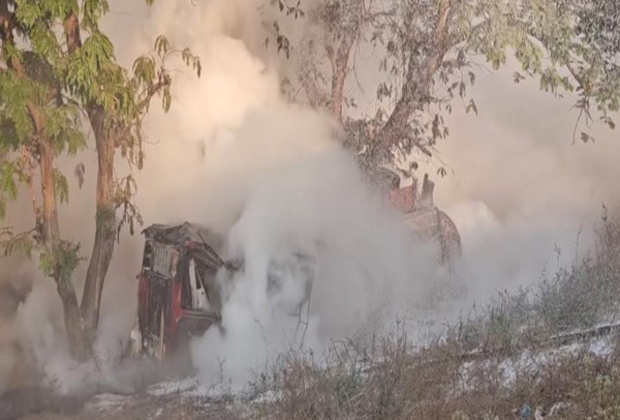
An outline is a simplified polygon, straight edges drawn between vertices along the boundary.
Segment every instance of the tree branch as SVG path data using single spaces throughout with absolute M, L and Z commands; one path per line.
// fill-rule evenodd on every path
M 324 107 L 327 102 L 328 102 L 327 95 L 319 89 L 315 83 L 310 74 L 304 72 L 299 79 L 302 87 L 304 89 L 307 98 L 311 107 L 315 108 L 319 108 Z
M 584 85 L 583 80 L 571 62 L 567 60 L 565 64 L 565 66 L 575 80 L 579 85 L 579 86 L 585 90 L 585 86 Z
M 7 44 L 14 45 L 13 27 L 14 27 L 13 21 L 14 19 L 13 15 L 8 8 L 8 0 L 0 0 L 0 39 L 3 44 Z M 37 133 L 41 132 L 43 125 L 42 117 L 35 105 L 31 100 L 27 100 L 27 107 L 28 111 Z M 24 67 L 18 58 L 14 54 L 7 62 L 7 66 L 15 71 L 19 78 L 24 78 L 26 75 Z
M 140 102 L 137 108 L 139 113 L 141 113 L 147 109 L 153 97 L 162 91 L 166 87 L 170 86 L 170 79 L 165 77 L 160 79 L 157 83 L 148 88 L 146 95 Z
M 65 30 L 66 36 L 66 41 L 69 54 L 73 54 L 76 50 L 82 46 L 82 43 L 80 33 L 79 21 L 77 17 L 74 12 L 70 12 L 67 16 L 64 23 Z
M 409 119 L 416 108 L 420 106 L 426 95 L 427 97 L 433 77 L 439 68 L 449 47 L 448 40 L 448 23 L 452 9 L 449 0 L 443 0 L 439 6 L 436 21 L 433 32 L 433 44 L 430 49 L 433 53 L 425 61 L 420 72 L 414 59 L 415 50 L 412 44 L 409 52 L 410 56 L 406 75 L 400 96 L 387 122 L 379 133 L 379 141 L 389 146 L 396 144 L 408 136 L 408 127 Z M 413 139 L 412 143 L 426 154 L 428 150 L 424 152 L 423 147 L 419 141 Z
M 335 119 L 342 124 L 343 115 L 344 85 L 348 74 L 347 69 L 351 50 L 359 34 L 359 25 L 356 24 L 343 34 L 335 56 L 331 55 L 330 60 L 332 64 L 332 81 L 330 103 L 330 110 Z

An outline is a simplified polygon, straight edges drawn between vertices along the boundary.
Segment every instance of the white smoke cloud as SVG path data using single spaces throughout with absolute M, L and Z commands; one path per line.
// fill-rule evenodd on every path
M 314 250 L 321 262 L 312 302 L 313 317 L 306 340 L 314 345 L 332 335 L 349 333 L 362 323 L 378 301 L 377 296 L 391 285 L 413 286 L 410 236 L 401 227 L 399 220 L 365 190 L 353 161 L 332 141 L 333 125 L 312 111 L 286 106 L 279 96 L 277 72 L 250 52 L 247 31 L 258 31 L 257 14 L 237 3 L 218 1 L 197 7 L 182 3 L 163 2 L 147 13 L 148 23 L 139 36 L 125 36 L 119 56 L 123 61 L 146 51 L 159 33 L 166 33 L 174 46 L 188 46 L 203 59 L 203 76 L 199 79 L 180 64 L 175 75 L 172 112 L 167 116 L 155 110 L 146 123 L 148 139 L 156 144 L 148 147 L 146 169 L 137 175 L 140 188 L 138 202 L 147 223 L 200 222 L 222 233 L 230 232 L 230 252 L 244 255 L 247 267 L 224 310 L 226 337 L 222 339 L 214 328 L 195 348 L 195 361 L 206 378 L 212 370 L 216 355 L 226 354 L 231 375 L 236 383 L 247 377 L 247 371 L 284 344 L 291 326 L 284 318 L 272 317 L 272 312 L 301 294 L 293 277 L 285 285 L 285 292 L 272 301 L 265 296 L 266 264 L 293 243 L 304 250 Z M 39 285 L 20 309 L 20 324 L 26 338 L 35 349 L 36 360 L 47 377 L 60 379 L 61 389 L 68 392 L 83 383 L 94 367 L 74 365 L 68 358 L 59 314 L 61 309 L 50 282 Z M 142 238 L 124 236 L 115 254 L 104 292 L 97 354 L 113 363 L 135 317 L 136 275 L 139 268 Z M 87 227 L 93 194 L 94 182 L 93 150 L 82 155 L 88 166 L 85 187 L 72 196 L 72 205 L 62 213 L 64 234 L 83 243 L 86 254 L 92 243 L 92 232 L 75 228 L 81 219 Z M 115 15 L 111 33 L 122 38 L 127 27 L 125 15 Z M 83 267 L 75 274 L 78 294 Z M 104 365 L 104 376 L 114 374 L 110 364 Z M 113 12 L 125 6 L 122 2 L 112 3 Z M 132 20 L 144 12 L 132 9 Z M 250 359 L 249 349 L 258 359 Z
M 271 299 L 266 294 L 267 266 L 272 259 L 289 255 L 292 249 L 304 250 L 318 257 L 319 265 L 311 303 L 312 321 L 305 337 L 306 345 L 317 348 L 331 338 L 355 332 L 382 302 L 381 294 L 415 295 L 429 269 L 416 262 L 413 240 L 397 215 L 367 190 L 352 159 L 333 140 L 336 126 L 316 112 L 285 104 L 280 96 L 277 71 L 252 53 L 252 45 L 239 38 L 241 22 L 259 18 L 249 7 L 214 2 L 203 7 L 190 8 L 186 4 L 155 6 L 151 38 L 161 31 L 176 45 L 189 45 L 203 60 L 203 75 L 199 80 L 187 70 L 175 76 L 172 113 L 162 118 L 157 113 L 147 122 L 150 139 L 159 142 L 147 150 L 147 166 L 139 176 L 140 194 L 138 199 L 147 223 L 198 222 L 229 236 L 229 256 L 242 255 L 246 262 L 246 271 L 234 280 L 235 288 L 223 311 L 225 337 L 221 337 L 218 329 L 212 329 L 194 347 L 194 361 L 201 370 L 203 379 L 215 376 L 225 355 L 227 372 L 237 384 L 248 378 L 250 370 L 265 362 L 265 357 L 295 343 L 291 331 L 297 328 L 297 320 L 272 315 L 300 296 L 301 286 L 292 277 L 285 285 L 285 292 Z M 184 27 L 170 26 L 169 15 L 187 16 Z M 220 20 L 227 21 L 226 25 L 197 25 Z
M 312 332 L 305 344 L 317 350 L 330 339 L 350 334 L 370 320 L 369 316 L 383 303 L 382 294 L 394 296 L 415 296 L 416 289 L 421 290 L 425 268 L 417 259 L 422 260 L 411 235 L 403 226 L 400 216 L 392 210 L 364 184 L 354 161 L 332 138 L 329 123 L 313 112 L 283 105 L 250 114 L 228 143 L 213 156 L 230 165 L 216 168 L 226 188 L 232 185 L 248 193 L 239 203 L 240 219 L 231 227 L 229 240 L 231 257 L 240 254 L 245 258 L 246 271 L 234 280 L 235 288 L 223 311 L 223 324 L 226 334 L 222 336 L 217 329 L 210 330 L 194 347 L 194 362 L 204 370 L 203 377 L 214 377 L 224 358 L 232 368 L 228 372 L 237 385 L 269 355 L 275 356 L 282 347 L 300 345 L 293 340 L 298 320 L 284 321 L 286 316 L 278 309 L 280 305 L 294 303 L 300 296 L 303 285 L 299 277 L 287 277 L 285 295 L 267 296 L 268 265 L 272 259 L 289 256 L 292 251 L 300 250 L 316 257 L 318 264 L 310 308 Z M 211 195 L 211 202 L 217 206 L 220 201 L 218 195 Z M 225 188 L 214 188 L 213 191 L 226 193 Z
M 194 344 L 194 356 L 204 381 L 211 381 L 223 355 L 227 372 L 238 385 L 248 378 L 248 372 L 285 347 L 297 344 L 291 338 L 298 322 L 271 313 L 300 293 L 294 276 L 281 300 L 269 300 L 265 294 L 267 261 L 284 253 L 291 244 L 314 253 L 320 261 L 311 303 L 312 317 L 305 343 L 319 349 L 327 339 L 351 333 L 370 318 L 385 297 L 400 296 L 402 301 L 424 297 L 434 274 L 425 250 L 415 246 L 398 218 L 362 186 L 354 164 L 331 139 L 333 127 L 324 118 L 311 111 L 284 105 L 278 91 L 280 70 L 293 71 L 264 51 L 258 0 L 231 0 L 159 2 L 151 9 L 138 2 L 111 1 L 112 15 L 104 22 L 117 48 L 118 58 L 129 68 L 133 59 L 151 48 L 156 35 L 165 34 L 176 47 L 188 46 L 202 59 L 203 75 L 199 79 L 180 63 L 174 63 L 173 105 L 167 116 L 153 106 L 146 124 L 148 142 L 146 167 L 138 176 L 138 202 L 146 223 L 199 222 L 229 236 L 230 253 L 243 255 L 248 263 L 224 309 L 225 338 L 214 328 Z M 574 120 L 531 89 L 509 91 L 511 68 L 498 79 L 482 77 L 475 91 L 482 116 L 475 118 L 455 112 L 451 125 L 452 137 L 441 146 L 442 156 L 455 170 L 457 175 L 437 182 L 436 203 L 454 219 L 463 237 L 465 262 L 461 278 L 470 288 L 470 299 L 483 299 L 496 288 L 535 281 L 544 266 L 554 262 L 553 244 L 558 241 L 569 254 L 580 224 L 586 229 L 598 209 L 598 200 L 613 196 L 609 173 L 616 173 L 617 144 L 605 142 L 603 147 L 565 151 Z M 35 289 L 19 310 L 19 339 L 36 347 L 36 360 L 49 377 L 63 378 L 64 390 L 70 390 L 93 370 L 75 367 L 66 357 L 59 301 L 49 281 L 36 282 Z M 135 276 L 140 268 L 142 237 L 124 235 L 118 245 L 104 291 L 98 352 L 111 366 L 127 337 L 135 316 L 137 283 Z M 88 167 L 84 189 L 72 188 L 71 205 L 61 210 L 63 232 L 70 238 L 81 242 L 86 256 L 91 248 L 94 231 L 79 226 L 93 226 L 95 157 L 92 148 L 80 157 Z M 79 296 L 85 268 L 82 264 L 74 278 Z M 364 84 L 364 69 L 371 65 L 361 63 L 358 75 Z M 13 359 L 10 353 L 2 365 L 7 367 Z

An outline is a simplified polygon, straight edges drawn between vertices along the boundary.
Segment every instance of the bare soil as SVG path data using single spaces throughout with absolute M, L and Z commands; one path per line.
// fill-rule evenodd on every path
M 160 396 L 155 396 L 144 393 L 128 396 L 112 394 L 102 394 L 85 401 L 78 398 L 54 397 L 43 391 L 30 389 L 10 394 L 5 394 L 0 401 L 0 420 L 7 420 L 135 420 L 165 420 L 170 419 L 179 420 L 200 418 L 208 420 L 213 419 L 237 419 L 242 417 L 234 413 L 241 410 L 230 399 L 212 400 L 204 398 L 186 398 L 175 394 Z

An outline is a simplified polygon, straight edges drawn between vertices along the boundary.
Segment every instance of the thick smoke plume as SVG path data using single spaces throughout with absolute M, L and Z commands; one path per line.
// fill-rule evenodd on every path
M 297 336 L 308 339 L 305 344 L 318 350 L 331 338 L 351 334 L 370 320 L 370 316 L 393 296 L 413 296 L 422 290 L 422 279 L 426 276 L 421 250 L 417 250 L 411 235 L 403 226 L 400 217 L 366 187 L 354 161 L 332 137 L 329 123 L 311 111 L 280 105 L 265 111 L 250 113 L 239 129 L 234 132 L 228 144 L 220 150 L 219 158 L 235 164 L 221 170 L 225 175 L 226 185 L 233 185 L 247 193 L 237 213 L 241 216 L 229 231 L 230 256 L 243 256 L 247 267 L 240 277 L 234 279 L 234 289 L 223 311 L 224 335 L 217 329 L 210 330 L 194 347 L 194 362 L 205 370 L 204 377 L 214 377 L 223 359 L 237 385 L 268 356 L 302 343 L 294 341 L 298 318 L 286 316 L 295 308 L 290 306 L 303 297 L 303 276 L 285 276 L 283 292 L 271 297 L 266 294 L 269 263 L 300 251 L 316 257 L 318 264 L 312 292 L 310 334 Z M 212 204 L 221 201 L 213 197 Z
M 153 128 L 168 142 L 157 145 L 141 178 L 147 184 L 161 172 L 177 175 L 158 184 L 158 188 L 140 194 L 141 201 L 148 195 L 149 215 L 153 221 L 167 222 L 196 221 L 229 236 L 229 257 L 243 256 L 247 268 L 234 282 L 234 289 L 223 311 L 225 337 L 215 328 L 195 343 L 193 356 L 205 382 L 215 377 L 221 362 L 235 384 L 242 384 L 253 368 L 258 369 L 267 356 L 294 345 L 298 321 L 283 314 L 291 311 L 290 304 L 302 295 L 302 286 L 295 277 L 287 278 L 283 294 L 270 298 L 266 294 L 267 271 L 270 261 L 286 257 L 297 250 L 316 256 L 318 263 L 311 304 L 311 323 L 304 337 L 306 345 L 318 348 L 330 338 L 352 333 L 370 319 L 391 294 L 408 295 L 420 288 L 426 271 L 422 249 L 416 252 L 412 237 L 403 226 L 399 216 L 365 186 L 354 161 L 335 141 L 337 130 L 328 119 L 313 111 L 285 104 L 279 93 L 277 74 L 251 53 L 246 44 L 224 33 L 206 33 L 199 44 L 191 39 L 193 49 L 203 57 L 206 69 L 200 80 L 182 76 L 176 83 L 175 118 Z M 211 14 L 220 12 L 215 5 L 197 10 L 205 21 L 213 20 Z
M 279 58 L 262 48 L 265 35 L 258 9 L 262 1 L 227 0 L 158 2 L 150 9 L 140 1 L 129 2 L 111 1 L 112 13 L 105 22 L 122 62 L 129 68 L 134 58 L 150 49 L 156 36 L 165 33 L 175 47 L 189 46 L 202 60 L 204 71 L 200 80 L 181 64 L 175 65 L 172 111 L 166 116 L 154 107 L 146 125 L 148 139 L 146 168 L 138 175 L 138 203 L 147 224 L 194 221 L 229 237 L 229 256 L 244 256 L 247 269 L 236 279 L 224 312 L 225 337 L 214 329 L 194 342 L 193 353 L 202 381 L 213 382 L 221 365 L 235 384 L 242 384 L 252 370 L 282 349 L 301 344 L 295 337 L 297 321 L 284 315 L 301 292 L 297 276 L 289 276 L 284 293 L 269 299 L 265 293 L 266 271 L 270 259 L 287 256 L 293 248 L 313 254 L 319 262 L 316 283 L 312 294 L 310 323 L 303 344 L 319 350 L 327 340 L 351 333 L 373 320 L 389 302 L 387 318 L 400 308 L 390 297 L 399 296 L 401 305 L 422 300 L 436 275 L 426 249 L 413 241 L 395 213 L 361 183 L 357 168 L 334 140 L 336 128 L 327 119 L 310 110 L 286 105 L 279 94 L 279 79 L 283 73 L 294 74 L 294 63 Z M 510 81 L 511 67 L 498 75 L 482 76 L 474 92 L 482 115 L 475 118 L 456 111 L 450 122 L 452 135 L 441 148 L 443 158 L 456 174 L 438 182 L 436 203 L 454 219 L 463 236 L 465 258 L 460 279 L 469 287 L 469 301 L 484 299 L 497 287 L 509 287 L 535 281 L 544 267 L 555 263 L 555 241 L 572 259 L 578 228 L 588 231 L 601 203 L 614 196 L 609 174 L 617 172 L 618 144 L 605 140 L 591 148 L 569 147 L 573 118 L 565 113 L 572 103 L 556 101 L 536 92 L 536 85 L 515 87 Z M 34 265 L 19 259 L 3 262 L 0 283 L 3 311 L 0 323 L 0 390 L 14 382 L 17 359 L 30 362 L 50 380 L 57 379 L 67 393 L 94 376 L 118 383 L 113 366 L 125 344 L 135 318 L 137 279 L 143 238 L 124 234 L 117 248 L 104 291 L 97 366 L 76 366 L 67 359 L 59 301 L 49 280 L 40 278 Z M 94 189 L 96 161 L 92 146 L 80 156 L 88 171 L 82 190 L 73 179 L 71 203 L 61 211 L 63 235 L 82 243 L 85 254 L 91 249 L 94 231 Z M 374 64 L 359 57 L 357 76 L 362 84 L 373 80 Z M 32 223 L 19 217 L 28 211 L 10 213 L 9 224 Z M 82 264 L 74 278 L 79 294 L 85 269 Z M 61 162 L 62 168 L 70 174 L 76 162 Z M 371 107 L 371 94 L 357 102 Z M 437 160 L 424 167 L 434 174 Z M 588 238 L 582 238 L 581 251 L 587 250 Z M 124 173 L 119 157 L 119 177 Z

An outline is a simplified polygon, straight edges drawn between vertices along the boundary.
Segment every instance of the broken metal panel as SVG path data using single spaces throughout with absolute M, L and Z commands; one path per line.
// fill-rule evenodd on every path
M 424 178 L 418 206 L 421 209 L 425 209 L 429 210 L 434 208 L 434 198 L 433 200 L 434 192 L 434 188 L 435 184 L 429 180 L 428 174 L 425 174 Z
M 216 280 L 216 277 L 219 270 L 213 268 L 202 260 L 195 257 L 195 253 L 189 253 L 183 261 L 181 265 L 182 275 L 179 276 L 179 280 L 182 284 L 182 298 L 181 307 L 185 310 L 199 310 L 207 312 L 216 313 L 221 310 L 220 286 Z
M 223 295 L 229 291 L 228 283 L 234 281 L 234 274 L 245 268 L 243 259 L 225 263 L 215 249 L 223 249 L 221 238 L 194 224 L 186 223 L 176 226 L 153 225 L 143 231 L 146 237 L 142 271 L 140 277 L 138 316 L 139 333 L 134 334 L 134 339 L 142 339 L 142 352 L 160 358 L 178 349 L 189 336 L 201 334 L 213 325 L 220 323 L 222 302 L 228 297 Z M 303 282 L 303 289 L 299 301 L 291 308 L 301 324 L 307 325 L 307 319 L 303 320 L 302 313 L 309 311 L 309 301 L 316 262 L 313 257 L 296 252 L 291 258 L 273 261 L 269 268 L 268 293 L 276 294 L 284 288 L 287 277 Z
M 415 211 L 416 207 L 416 194 L 415 183 L 409 187 L 405 187 L 398 189 L 389 191 L 389 199 L 393 206 L 400 211 L 405 214 Z
M 412 186 L 408 187 L 391 189 L 388 193 L 390 203 L 404 215 L 405 221 L 415 236 L 424 242 L 432 244 L 438 248 L 438 259 L 442 265 L 446 265 L 451 269 L 455 261 L 460 257 L 462 252 L 460 235 L 454 223 L 447 214 L 435 207 L 433 197 L 435 184 L 429 178 L 428 174 L 425 174 L 421 191 L 418 196 L 417 182 L 414 177 Z
M 221 310 L 222 302 L 221 289 L 220 291 L 221 286 L 217 279 L 218 271 L 207 267 L 199 271 L 200 279 L 210 306 L 210 310 L 218 314 Z
M 201 276 L 197 271 L 197 267 L 194 259 L 190 259 L 188 267 L 189 280 L 191 295 L 192 308 L 198 310 L 207 311 L 211 309 L 211 306 L 207 296 L 206 289 L 203 283 Z
M 456 226 L 449 216 L 437 208 L 427 210 L 417 210 L 409 214 L 405 215 L 405 221 L 415 235 L 421 240 L 437 247 L 438 257 L 439 261 L 443 264 L 452 267 L 453 263 L 461 256 L 462 252 L 461 238 Z
M 154 272 L 166 278 L 176 276 L 176 266 L 178 259 L 178 251 L 172 246 L 156 242 L 152 244 L 153 250 L 153 266 L 152 268 Z
M 382 190 L 386 191 L 395 190 L 399 188 L 401 180 L 399 175 L 388 168 L 381 167 L 375 170 L 375 173 L 371 175 L 374 180 L 376 185 Z
M 176 247 L 191 248 L 200 251 L 196 257 L 203 259 L 206 263 L 215 268 L 222 266 L 224 262 L 220 256 L 224 254 L 224 238 L 208 229 L 196 224 L 186 223 L 175 226 L 171 226 L 156 224 L 149 227 L 143 231 L 147 239 L 157 243 L 171 245 Z
M 432 241 L 439 235 L 440 217 L 439 212 L 436 208 L 431 210 L 419 210 L 405 215 L 405 222 L 418 238 L 424 241 Z

